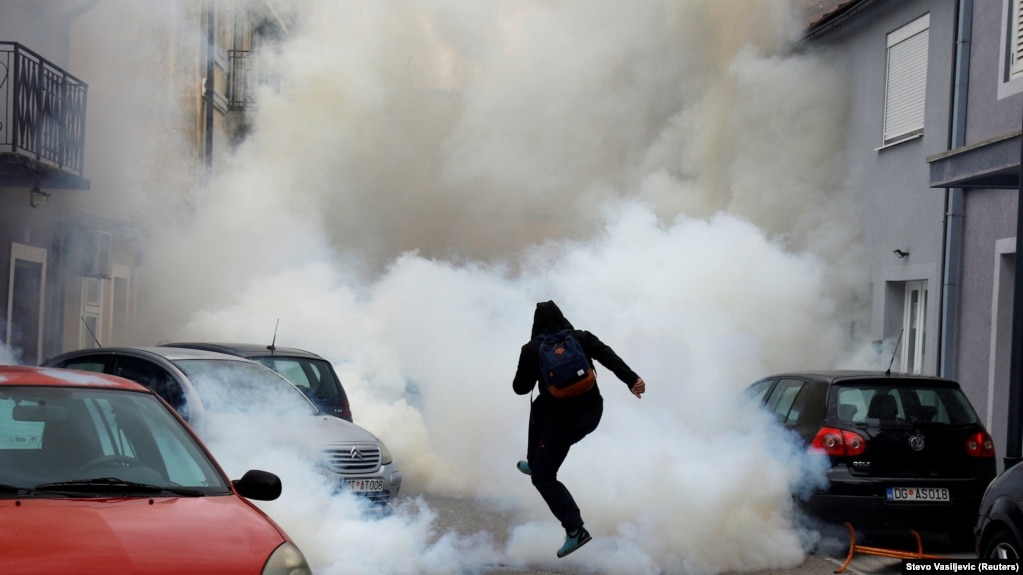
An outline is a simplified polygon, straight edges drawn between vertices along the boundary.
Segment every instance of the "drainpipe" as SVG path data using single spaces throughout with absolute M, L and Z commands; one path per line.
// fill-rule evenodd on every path
M 1017 202 L 1017 223 L 1012 325 L 1010 371 L 1009 381 L 1006 453 L 1004 458 L 1005 470 L 1021 461 L 1021 451 L 1023 451 L 1023 420 L 1021 416 L 1023 396 L 1023 383 L 1021 377 L 1023 370 L 1023 300 L 1023 267 L 1020 262 L 1023 258 L 1023 132 L 1020 136 L 1019 176 Z
M 939 376 L 957 378 L 957 339 L 958 299 L 962 244 L 964 190 L 960 188 L 952 188 L 945 191 L 945 229 L 943 261 L 943 280 L 940 316 L 941 325 L 939 351 Z M 965 145 L 966 119 L 972 31 L 973 0 L 960 0 L 958 4 L 956 42 L 949 149 L 955 149 Z
M 216 54 L 215 25 L 215 12 L 214 8 L 215 0 L 207 0 L 207 31 L 206 54 L 206 72 L 204 84 L 205 102 L 205 174 L 207 186 L 212 175 L 214 123 L 215 95 L 215 58 Z

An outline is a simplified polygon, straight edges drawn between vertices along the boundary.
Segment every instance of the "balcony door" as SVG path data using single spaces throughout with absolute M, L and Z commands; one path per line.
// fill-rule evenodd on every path
M 905 295 L 903 324 L 904 342 L 901 365 L 902 373 L 922 373 L 924 362 L 925 325 L 927 298 L 926 281 L 911 281 L 905 283 Z
M 8 320 L 6 329 L 5 340 L 12 351 L 25 364 L 38 364 L 42 359 L 41 355 L 43 330 L 46 258 L 47 254 L 45 249 L 14 243 L 12 243 L 10 279 L 8 294 L 7 313 Z

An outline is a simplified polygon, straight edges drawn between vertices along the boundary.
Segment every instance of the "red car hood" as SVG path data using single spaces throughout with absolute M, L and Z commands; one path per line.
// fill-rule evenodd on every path
M 25 574 L 155 574 L 214 573 L 259 574 L 268 557 L 285 539 L 275 524 L 261 512 L 236 495 L 188 498 L 74 499 L 0 499 L 0 572 L 6 575 Z

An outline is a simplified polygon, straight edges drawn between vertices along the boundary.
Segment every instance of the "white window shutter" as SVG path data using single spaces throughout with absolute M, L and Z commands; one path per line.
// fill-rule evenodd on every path
M 888 35 L 887 81 L 886 86 L 883 143 L 888 144 L 923 132 L 926 89 L 929 29 L 929 17 L 926 16 Z

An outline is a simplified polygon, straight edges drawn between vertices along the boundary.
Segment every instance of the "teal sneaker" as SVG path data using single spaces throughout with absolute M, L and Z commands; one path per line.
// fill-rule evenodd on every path
M 592 539 L 590 535 L 586 529 L 581 526 L 578 532 L 574 537 L 570 535 L 566 536 L 565 542 L 557 552 L 557 557 L 562 558 L 568 555 L 587 543 Z
M 531 475 L 531 470 L 527 461 L 519 461 L 517 464 L 517 469 L 522 473 L 526 475 Z

